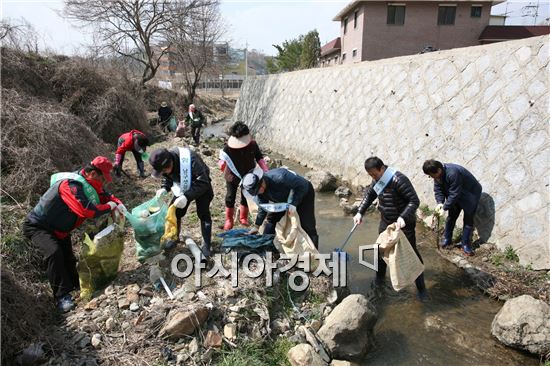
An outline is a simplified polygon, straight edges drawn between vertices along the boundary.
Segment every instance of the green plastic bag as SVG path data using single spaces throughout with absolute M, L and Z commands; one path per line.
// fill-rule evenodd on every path
M 178 123 L 175 116 L 172 116 L 169 120 L 168 127 L 171 132 L 175 132 L 177 128 L 178 124 Z
M 116 223 L 106 224 L 110 223 L 106 220 L 98 227 L 85 234 L 80 253 L 80 257 L 77 268 L 79 276 L 80 288 L 80 297 L 84 300 L 90 300 L 92 296 L 93 292 L 106 286 L 117 276 L 119 264 L 124 246 L 124 217 L 120 215 L 120 219 Z
M 161 253 L 161 248 L 160 241 L 165 229 L 165 222 L 168 206 L 161 198 L 156 197 L 132 209 L 131 213 L 127 212 L 126 217 L 130 223 L 134 230 L 134 237 L 136 241 L 136 254 L 139 261 L 142 262 L 146 259 Z

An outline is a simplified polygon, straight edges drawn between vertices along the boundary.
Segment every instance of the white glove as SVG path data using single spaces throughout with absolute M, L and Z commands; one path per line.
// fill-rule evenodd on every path
M 255 227 L 253 227 L 245 234 L 250 235 L 254 235 L 258 234 L 259 231 L 257 227 L 253 226 Z
M 118 204 L 117 207 L 116 207 L 119 212 L 123 214 L 128 211 L 127 210 L 126 207 L 121 203 L 122 204 Z
M 288 212 L 289 214 L 293 214 L 296 213 L 297 208 L 296 207 L 296 206 L 289 204 L 288 208 Z
M 353 218 L 354 224 L 358 225 L 362 223 L 362 215 L 359 213 L 357 213 Z
M 399 217 L 396 222 L 396 227 L 399 229 L 401 229 L 405 227 L 406 225 L 404 219 L 401 217 Z
M 186 206 L 188 201 L 185 195 L 181 195 L 174 201 L 173 206 L 174 204 L 177 208 L 182 209 Z
M 167 193 L 167 190 L 164 188 L 160 188 L 162 189 L 157 190 L 155 196 L 157 198 L 158 198 Z
M 443 204 L 439 203 L 441 204 L 437 204 L 435 208 L 435 215 L 438 216 L 443 216 L 444 213 Z
M 117 209 L 117 203 L 113 202 L 114 201 L 110 201 L 106 203 L 109 205 L 111 211 L 115 209 L 116 207 Z

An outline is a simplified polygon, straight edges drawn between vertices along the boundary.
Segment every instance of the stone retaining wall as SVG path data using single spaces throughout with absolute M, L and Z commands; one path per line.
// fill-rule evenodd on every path
M 430 158 L 464 165 L 479 179 L 485 192 L 477 221 L 481 236 L 497 244 L 501 249 L 510 245 L 517 251 L 521 263 L 537 269 L 550 268 L 550 207 L 549 80 L 550 38 L 545 36 L 515 41 L 340 66 L 249 78 L 243 85 L 233 119 L 248 122 L 260 143 L 313 168 L 329 170 L 354 184 L 367 185 L 370 181 L 362 166 L 367 156 L 376 155 L 411 178 L 423 204 L 435 206 L 432 181 L 423 174 L 421 167 L 424 160 Z

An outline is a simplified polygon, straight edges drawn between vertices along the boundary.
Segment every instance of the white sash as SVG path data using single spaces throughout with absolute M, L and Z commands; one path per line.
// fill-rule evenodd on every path
M 261 204 L 257 198 L 257 196 L 254 196 L 254 200 L 257 205 L 264 211 L 273 213 L 274 212 L 282 212 L 288 210 L 289 204 L 290 203 L 273 203 Z
M 222 150 L 220 150 L 219 157 L 219 159 L 225 161 L 227 165 L 233 174 L 240 179 L 242 184 L 242 178 L 231 159 L 227 153 L 226 153 Z
M 376 183 L 373 188 L 377 195 L 380 195 L 392 179 L 396 172 L 396 170 L 390 167 L 387 167 L 383 175 Z
M 179 185 L 174 182 L 171 188 L 172 193 L 177 197 L 181 196 L 185 192 L 190 189 L 191 185 L 191 163 L 190 150 L 187 148 L 179 147 L 180 163 L 180 180 Z

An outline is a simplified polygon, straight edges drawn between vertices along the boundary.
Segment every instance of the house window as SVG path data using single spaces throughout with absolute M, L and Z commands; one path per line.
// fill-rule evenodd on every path
M 346 59 L 346 53 L 343 53 L 342 56 L 342 61 L 343 63 Z
M 402 25 L 404 24 L 405 14 L 405 6 L 403 5 L 388 5 L 387 22 L 387 24 L 398 25 Z
M 475 5 L 471 7 L 471 17 L 473 17 L 480 18 L 482 13 L 482 6 L 480 5 Z
M 358 28 L 357 27 L 358 14 L 358 10 L 357 9 L 354 13 L 354 29 Z
M 353 49 L 352 52 L 352 58 L 355 58 L 357 55 L 357 49 Z
M 346 34 L 347 30 L 348 18 L 346 18 L 348 17 L 344 18 L 343 25 L 343 33 Z
M 438 20 L 438 25 L 454 25 L 456 12 L 456 6 L 446 6 L 440 5 L 439 7 Z

